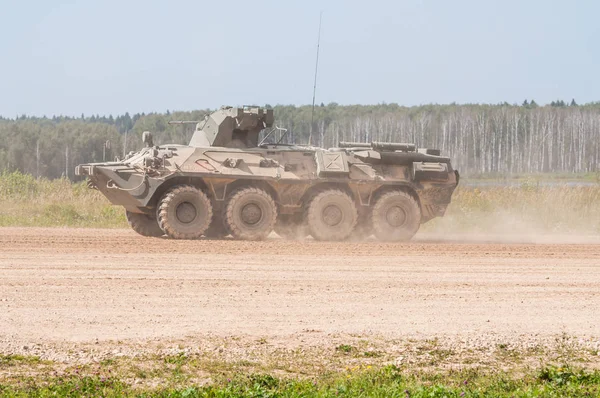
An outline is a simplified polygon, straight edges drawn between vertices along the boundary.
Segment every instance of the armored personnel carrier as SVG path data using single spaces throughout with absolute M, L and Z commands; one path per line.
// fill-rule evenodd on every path
M 194 239 L 202 237 L 223 237 L 229 235 L 242 240 L 263 240 L 274 230 L 284 238 L 302 238 L 309 235 L 318 240 L 340 240 L 373 236 L 383 241 L 404 241 L 413 237 L 421 224 L 444 214 L 460 176 L 453 168 L 449 158 L 440 156 L 439 150 L 419 149 L 412 144 L 375 142 L 367 143 L 340 142 L 337 148 L 325 149 L 316 147 L 268 142 L 275 134 L 273 110 L 256 107 L 235 108 L 222 107 L 197 124 L 189 145 L 154 145 L 150 132 L 143 133 L 144 148 L 136 153 L 131 153 L 122 161 L 78 165 L 75 174 L 88 177 L 91 188 L 99 189 L 113 204 L 124 206 L 130 226 L 143 236 L 165 236 L 176 239 Z M 264 129 L 267 133 L 259 143 L 259 135 Z

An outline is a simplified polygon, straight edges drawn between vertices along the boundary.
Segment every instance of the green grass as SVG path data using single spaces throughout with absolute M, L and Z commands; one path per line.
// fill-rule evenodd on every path
M 343 353 L 348 354 L 354 351 L 356 349 L 352 346 L 347 344 L 342 344 L 338 346 L 337 345 L 336 350 Z
M 166 346 L 160 345 L 159 351 L 131 356 L 106 356 L 90 361 L 55 362 L 30 356 L 5 355 L 0 362 L 0 397 L 62 397 L 66 396 L 147 397 L 408 397 L 600 397 L 600 358 L 590 350 L 593 346 L 565 334 L 541 345 L 523 347 L 507 342 L 473 350 L 436 339 L 424 340 L 365 340 L 363 336 L 348 337 L 330 344 L 289 349 L 257 343 L 252 339 L 246 340 L 216 339 L 201 349 L 194 344 L 173 343 Z
M 35 356 L 26 356 L 14 354 L 5 355 L 0 353 L 0 367 L 14 366 L 26 364 L 38 364 L 43 362 L 39 357 Z
M 390 365 L 375 369 L 363 369 L 352 372 L 333 374 L 325 374 L 319 377 L 302 379 L 277 377 L 267 373 L 239 374 L 200 385 L 190 384 L 178 387 L 149 387 L 139 388 L 127 381 L 114 376 L 99 375 L 81 376 L 74 373 L 54 376 L 43 381 L 24 378 L 18 385 L 0 385 L 0 396 L 9 397 L 122 397 L 284 397 L 471 397 L 598 397 L 600 393 L 600 372 L 568 367 L 545 366 L 525 373 L 514 374 L 500 371 L 480 371 L 476 369 L 433 372 L 414 372 Z

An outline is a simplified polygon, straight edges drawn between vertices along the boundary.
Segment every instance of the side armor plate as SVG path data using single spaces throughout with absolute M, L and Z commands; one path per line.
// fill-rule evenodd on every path
M 319 176 L 325 175 L 338 174 L 348 174 L 349 170 L 347 158 L 345 152 L 334 152 L 332 153 L 316 151 L 317 167 Z

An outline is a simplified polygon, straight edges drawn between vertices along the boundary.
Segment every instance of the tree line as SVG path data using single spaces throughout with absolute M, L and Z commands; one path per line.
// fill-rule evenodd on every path
M 322 104 L 316 107 L 311 119 L 312 106 L 298 106 L 278 105 L 273 107 L 277 125 L 289 131 L 282 142 L 332 147 L 343 141 L 368 142 L 372 141 L 409 142 L 422 147 L 442 149 L 443 154 L 451 157 L 455 166 L 465 175 L 492 173 L 503 174 L 565 172 L 597 172 L 600 166 L 600 103 L 579 105 L 573 100 L 569 102 L 558 100 L 542 107 L 532 100 L 526 100 L 520 105 L 501 104 L 495 105 L 468 104 L 432 105 L 405 107 L 396 104 L 354 105 Z M 40 177 L 57 178 L 62 176 L 72 178 L 74 166 L 81 163 L 113 160 L 141 147 L 141 133 L 146 130 L 154 132 L 155 142 L 187 144 L 193 133 L 194 125 L 168 125 L 170 120 L 201 120 L 210 110 L 206 109 L 189 112 L 173 112 L 112 116 L 50 117 L 36 117 L 22 116 L 12 119 L 0 118 L 0 170 L 19 171 Z

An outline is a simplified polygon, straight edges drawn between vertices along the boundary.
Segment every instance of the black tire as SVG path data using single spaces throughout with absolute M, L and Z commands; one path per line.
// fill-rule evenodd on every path
M 421 213 L 419 205 L 415 199 L 409 194 L 403 191 L 394 191 L 385 193 L 378 198 L 373 208 L 372 217 L 373 232 L 378 239 L 384 241 L 408 241 L 414 236 L 420 227 L 421 217 Z
M 295 215 L 288 215 L 284 217 L 280 215 L 277 220 L 274 227 L 274 231 L 281 237 L 288 240 L 300 240 L 306 238 L 309 234 L 308 225 L 301 218 Z
M 245 240 L 264 240 L 272 231 L 277 218 L 277 209 L 273 199 L 269 193 L 259 188 L 251 187 L 239 189 L 233 193 L 227 202 L 225 212 L 225 225 L 234 238 Z
M 159 237 L 165 234 L 160 227 L 156 218 L 150 215 L 146 214 L 138 213 L 133 213 L 126 210 L 126 216 L 128 223 L 133 230 L 139 234 L 143 236 L 150 237 Z
M 158 214 L 158 222 L 162 230 L 170 237 L 176 239 L 198 239 L 208 228 L 212 218 L 212 205 L 206 194 L 194 186 L 181 185 L 173 188 L 166 192 L 159 203 Z
M 353 231 L 356 225 L 358 216 L 356 207 L 351 197 L 343 191 L 335 189 L 330 189 L 321 192 L 314 196 L 308 205 L 306 217 L 310 234 L 317 240 L 332 241 L 343 240 L 349 237 Z

